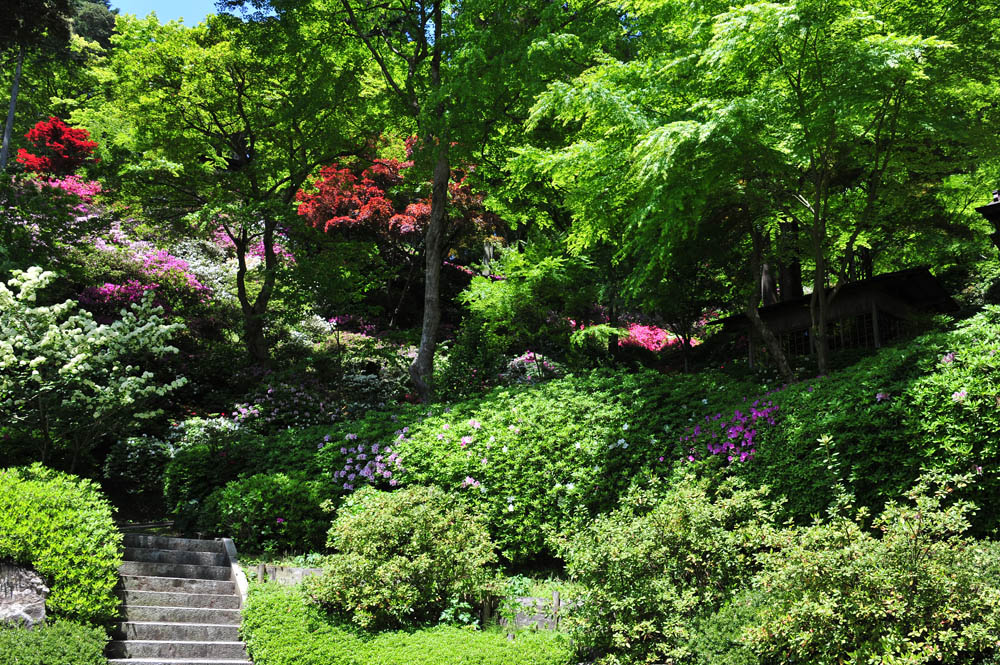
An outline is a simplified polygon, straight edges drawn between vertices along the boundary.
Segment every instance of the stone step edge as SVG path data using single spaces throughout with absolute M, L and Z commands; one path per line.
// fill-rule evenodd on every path
M 222 548 L 220 539 L 197 539 L 163 536 L 152 534 L 130 533 L 126 533 L 123 541 L 134 541 L 136 539 L 148 539 L 159 542 L 178 545 L 179 547 L 153 548 L 156 549 L 166 549 L 181 550 L 185 547 L 196 547 L 203 546 L 213 548 L 204 550 L 199 549 L 183 550 L 184 551 L 194 551 L 219 552 Z
M 125 640 L 110 640 L 108 644 L 186 644 L 184 645 L 193 644 L 218 645 L 218 644 L 227 645 L 244 645 L 243 641 L 222 641 L 200 640 L 152 640 L 129 639 Z
M 179 577 L 152 575 L 122 574 L 118 574 L 120 578 L 135 578 L 139 579 L 146 578 L 160 580 L 182 580 L 192 582 L 213 582 L 234 584 L 233 580 L 217 580 L 202 578 Z M 231 595 L 229 594 L 201 594 L 204 595 Z M 132 562 L 135 563 L 144 563 L 142 562 Z
M 167 577 L 175 579 L 181 579 L 215 581 L 231 581 L 232 569 L 227 565 L 221 566 L 164 562 L 124 561 L 118 569 L 120 576 L 155 577 Z M 178 577 L 178 575 L 135 574 L 145 572 L 141 570 L 131 570 L 123 573 L 122 570 L 128 568 L 132 563 L 132 567 L 139 566 L 162 566 L 175 568 L 172 572 L 185 572 L 184 570 L 176 571 L 177 568 L 187 568 L 190 575 Z M 200 577 L 199 573 L 221 575 L 225 573 L 226 577 Z
M 129 609 L 185 609 L 208 612 L 239 612 L 240 608 L 209 608 L 201 607 L 179 606 L 142 605 L 128 604 L 124 608 Z M 213 595 L 211 594 L 188 594 L 191 595 Z
M 155 591 L 130 589 L 128 590 L 123 590 L 123 594 L 131 593 L 132 594 L 140 593 L 149 594 L 160 594 L 164 596 L 206 597 L 231 598 L 235 596 L 235 593 L 228 594 L 220 593 L 191 593 L 180 591 Z M 196 606 L 186 605 L 138 605 L 126 604 L 130 607 L 154 607 L 173 608 L 196 609 L 228 609 L 226 608 L 207 608 Z M 154 578 L 157 579 L 172 579 L 170 578 Z M 190 578 L 176 578 L 179 579 L 192 579 Z M 238 608 L 229 608 L 232 609 L 240 609 Z
M 248 660 L 212 659 L 191 659 L 183 658 L 179 659 L 147 658 L 115 658 L 108 660 L 108 663 L 114 665 L 162 665 L 166 664 L 189 665 L 254 665 Z
M 129 555 L 144 554 L 152 552 L 156 552 L 185 555 L 207 555 L 218 558 L 226 558 L 226 552 L 197 550 L 189 550 L 160 547 L 150 547 L 128 546 L 126 545 L 124 549 L 124 561 L 147 562 L 143 559 L 128 558 Z
M 136 625 L 151 625 L 174 626 L 197 626 L 214 627 L 230 629 L 238 626 L 235 624 L 223 624 L 201 623 L 176 622 L 154 621 L 123 621 L 118 623 L 119 627 L 123 627 L 127 624 Z M 132 641 L 130 640 L 119 640 L 122 641 Z

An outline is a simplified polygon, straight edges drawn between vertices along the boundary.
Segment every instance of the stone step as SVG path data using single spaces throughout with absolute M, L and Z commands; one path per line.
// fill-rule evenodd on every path
M 235 595 L 236 591 L 235 583 L 231 581 L 226 581 L 171 577 L 121 574 L 122 587 L 126 592 L 137 591 L 164 592 L 175 592 L 197 594 L 218 594 Z
M 223 624 L 240 625 L 240 611 L 236 609 L 226 609 L 179 607 L 143 606 L 125 605 L 124 610 L 124 617 L 127 621 L 140 622 L 162 622 L 204 624 Z
M 126 590 L 121 595 L 125 605 L 144 606 L 177 607 L 231 609 L 239 609 L 239 597 L 234 594 L 217 594 L 149 591 Z M 153 579 L 171 579 L 169 578 L 149 578 Z
M 124 553 L 124 561 L 163 563 L 171 563 L 210 566 L 229 566 L 229 559 L 224 553 L 214 552 L 146 548 L 126 547 Z
M 167 659 L 161 658 L 137 659 L 129 658 L 127 659 L 111 659 L 107 661 L 111 665 L 253 665 L 250 661 L 246 660 L 216 659 Z
M 193 641 L 215 641 L 224 642 L 239 641 L 238 630 L 239 626 L 235 624 L 207 624 L 127 621 L 119 624 L 115 632 L 115 640 L 168 641 L 176 642 Z
M 246 660 L 247 656 L 243 642 L 233 641 L 220 642 L 206 641 L 190 641 L 186 642 L 143 640 L 118 640 L 108 643 L 107 655 L 112 658 L 129 658 L 133 659 L 148 658 L 176 658 L 227 659 Z
M 232 573 L 230 566 L 216 566 L 170 563 L 139 562 L 135 561 L 125 561 L 119 568 L 120 575 L 148 576 L 161 577 L 192 578 L 225 581 L 230 581 Z
M 225 551 L 222 542 L 218 540 L 211 540 L 189 539 L 143 534 L 124 534 L 124 543 L 126 548 L 145 548 L 224 553 Z

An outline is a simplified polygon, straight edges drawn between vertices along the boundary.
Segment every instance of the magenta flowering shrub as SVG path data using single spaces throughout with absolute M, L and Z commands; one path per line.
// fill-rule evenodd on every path
M 657 353 L 673 345 L 680 343 L 680 339 L 673 335 L 668 331 L 653 325 L 644 325 L 631 322 L 628 326 L 628 336 L 619 338 L 617 346 L 642 348 L 654 353 Z
M 89 258 L 91 274 L 97 278 L 105 277 L 103 285 L 86 287 L 78 299 L 100 320 L 108 321 L 116 318 L 120 309 L 148 291 L 154 291 L 156 301 L 165 311 L 172 312 L 205 304 L 211 299 L 211 290 L 200 282 L 192 272 L 187 262 L 146 241 L 133 240 L 118 226 L 114 226 L 102 237 L 95 238 L 92 244 L 93 255 Z M 116 277 L 113 282 L 107 277 Z
M 61 190 L 78 198 L 80 202 L 76 209 L 84 213 L 90 205 L 94 203 L 94 198 L 101 193 L 102 188 L 99 182 L 90 180 L 83 180 L 80 176 L 74 175 L 68 175 L 60 178 L 51 177 L 41 180 L 42 184 L 48 187 Z
M 704 416 L 704 422 L 693 426 L 680 437 L 679 441 L 687 450 L 687 460 L 692 462 L 706 455 L 724 455 L 729 463 L 749 461 L 756 453 L 756 438 L 759 429 L 775 425 L 775 420 L 779 407 L 769 400 L 765 402 L 758 399 L 743 409 L 734 409 L 732 417 L 724 418 L 721 412 Z

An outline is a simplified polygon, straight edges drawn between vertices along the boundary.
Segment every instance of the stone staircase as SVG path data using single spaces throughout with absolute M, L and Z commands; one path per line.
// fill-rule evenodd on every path
M 126 533 L 124 561 L 120 569 L 124 619 L 107 651 L 110 664 L 119 665 L 251 665 L 238 633 L 241 600 L 225 545 L 222 540 L 198 540 Z

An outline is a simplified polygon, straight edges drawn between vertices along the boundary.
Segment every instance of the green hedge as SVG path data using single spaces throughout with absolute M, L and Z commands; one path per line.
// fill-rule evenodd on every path
M 122 536 L 113 523 L 111 506 L 94 483 L 35 464 L 30 467 L 0 470 L 0 557 L 12 559 L 16 563 L 30 565 L 48 581 L 51 591 L 46 603 L 48 611 L 53 615 L 86 622 L 105 622 L 116 615 L 118 603 L 114 593 L 122 550 Z
M 514 640 L 507 640 L 505 632 L 495 630 L 475 631 L 463 628 L 444 626 L 414 631 L 399 631 L 371 634 L 350 631 L 334 623 L 316 606 L 311 603 L 299 587 L 284 587 L 273 583 L 252 586 L 247 606 L 243 611 L 242 634 L 255 665 L 468 665 L 566 665 L 573 662 L 568 639 L 561 634 L 519 632 Z
M 231 481 L 211 494 L 205 501 L 201 513 L 201 531 L 232 537 L 241 551 L 271 553 L 313 551 L 323 546 L 330 519 L 319 506 L 327 496 L 322 482 L 312 480 L 301 472 L 287 474 L 283 473 L 259 474 Z
M 36 626 L 31 630 L 0 625 L 0 665 L 107 665 L 107 659 L 102 655 L 108 638 L 101 628 L 79 624 L 65 620 L 57 620 L 51 623 Z

